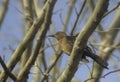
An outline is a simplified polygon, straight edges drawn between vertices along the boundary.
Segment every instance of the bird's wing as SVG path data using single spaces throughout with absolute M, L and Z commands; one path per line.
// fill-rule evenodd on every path
M 68 44 L 74 45 L 75 39 L 77 39 L 73 36 L 68 36 L 66 37 L 68 42 L 70 43 Z

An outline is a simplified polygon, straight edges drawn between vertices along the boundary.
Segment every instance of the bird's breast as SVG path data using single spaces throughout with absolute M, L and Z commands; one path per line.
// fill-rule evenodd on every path
M 72 46 L 73 47 L 70 43 L 69 45 L 69 42 L 64 41 L 60 41 L 59 44 L 62 51 L 68 55 L 70 55 L 72 50 Z

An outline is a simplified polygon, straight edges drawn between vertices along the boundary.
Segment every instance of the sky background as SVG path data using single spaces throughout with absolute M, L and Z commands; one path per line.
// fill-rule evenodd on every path
M 11 56 L 14 51 L 20 42 L 23 38 L 24 37 L 23 30 L 25 24 L 23 10 L 19 1 L 20 0 L 10 0 L 10 1 L 9 5 L 8 10 L 3 23 L 0 30 L 0 57 L 1 55 L 6 63 L 7 63 Z M 62 27 L 63 27 L 62 23 L 61 23 L 59 14 L 62 14 L 62 19 L 64 20 L 65 17 L 67 12 L 68 6 L 69 5 L 66 5 L 69 0 L 58 0 L 55 7 L 54 12 L 55 12 L 59 10 L 62 10 L 56 13 L 58 14 L 54 14 L 52 20 L 52 24 L 55 29 L 56 33 L 58 31 L 62 31 Z M 79 68 L 75 75 L 77 79 L 78 79 L 82 82 L 85 80 L 88 75 L 89 71 L 89 70 L 86 65 L 82 63 L 82 65 L 80 64 Z M 119 80 L 118 77 L 117 73 L 113 73 L 103 78 L 101 78 L 100 82 L 120 82 L 120 78 Z M 105 27 L 109 27 L 114 17 L 115 11 L 113 12 L 102 20 L 101 22 L 103 25 L 104 29 L 108 29 Z M 68 27 L 69 27 L 66 33 L 69 35 L 70 32 L 76 18 L 76 15 L 74 10 L 70 20 Z M 85 17 L 81 17 L 79 25 L 79 28 L 76 29 L 76 32 L 79 32 L 86 22 L 87 21 L 90 14 L 88 13 L 85 19 L 83 20 L 81 19 Z M 61 63 L 61 67 L 64 71 L 64 69 L 66 65 L 68 60 L 69 60 L 69 56 L 66 55 L 62 55 L 63 58 Z M 109 7 L 109 9 L 113 8 L 117 4 L 119 0 L 110 0 Z M 112 63 L 109 60 L 109 70 L 104 69 L 103 75 L 113 70 L 114 70 L 114 66 L 110 64 Z M 46 60 L 47 59 L 50 59 L 53 54 L 52 52 L 51 54 L 51 50 L 49 47 L 45 52 L 47 56 Z M 82 0 L 78 0 L 75 6 L 76 6 L 77 9 L 79 9 L 79 4 L 82 4 L 80 3 L 84 1 Z M 90 68 L 92 65 L 92 60 L 90 60 L 89 66 Z M 3 0 L 0 0 L 0 6 L 1 8 L 2 1 Z M 113 54 L 119 54 L 120 52 L 117 52 L 117 51 Z M 46 44 L 50 44 L 47 40 L 46 43 Z M 95 32 L 94 33 L 97 37 L 97 33 Z M 116 60 L 119 64 L 120 62 L 120 61 Z M 50 30 L 48 33 L 49 36 L 50 32 Z M 29 82 L 32 82 L 30 79 Z M 90 10 L 89 12 L 91 12 Z M 1 65 L 0 67 L 1 69 Z

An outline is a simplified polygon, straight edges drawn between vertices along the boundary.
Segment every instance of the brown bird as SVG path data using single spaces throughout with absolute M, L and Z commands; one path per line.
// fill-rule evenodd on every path
M 58 41 L 58 43 L 60 47 L 63 52 L 70 56 L 70 55 L 72 51 L 73 46 L 76 38 L 76 36 L 67 36 L 66 33 L 62 32 L 57 32 L 57 33 L 53 35 L 49 35 L 49 37 L 53 37 L 57 39 Z M 103 59 L 98 56 L 94 54 L 90 48 L 91 47 L 86 46 L 83 53 L 82 59 L 86 59 L 86 56 L 92 58 L 94 60 L 100 65 L 105 68 L 108 69 L 108 66 L 107 68 L 108 64 L 109 63 L 106 63 Z

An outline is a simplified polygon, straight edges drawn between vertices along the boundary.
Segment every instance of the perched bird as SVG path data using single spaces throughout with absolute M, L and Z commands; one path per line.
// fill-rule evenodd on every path
M 70 55 L 72 51 L 73 46 L 76 38 L 76 36 L 67 36 L 66 33 L 62 32 L 57 32 L 57 33 L 53 35 L 49 35 L 49 37 L 53 37 L 57 39 L 58 41 L 58 43 L 60 47 L 63 52 L 70 56 Z M 86 56 L 91 58 L 97 62 L 98 64 L 107 69 L 108 69 L 107 65 L 108 67 L 108 63 L 106 63 L 103 59 L 98 56 L 94 54 L 90 48 L 91 47 L 86 46 L 84 49 L 82 57 L 84 59 L 86 59 Z

